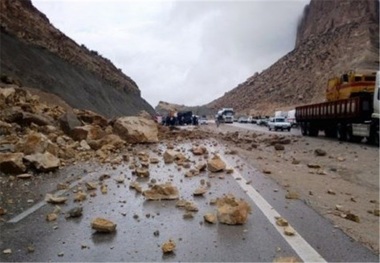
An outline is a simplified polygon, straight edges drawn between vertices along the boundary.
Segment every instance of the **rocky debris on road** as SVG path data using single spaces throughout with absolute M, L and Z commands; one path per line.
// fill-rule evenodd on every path
M 116 227 L 117 225 L 111 221 L 107 219 L 101 218 L 98 217 L 98 218 L 93 219 L 92 223 L 91 221 L 91 227 L 98 232 L 101 232 L 108 233 L 116 231 Z
M 121 117 L 116 120 L 113 126 L 114 132 L 127 142 L 134 143 L 153 143 L 158 142 L 158 131 L 157 124 L 153 120 L 145 118 L 133 116 L 126 117 Z
M 325 150 L 321 149 L 317 148 L 319 149 L 315 149 L 314 152 L 316 156 L 326 156 L 326 154 L 327 154 Z
M 26 168 L 25 164 L 24 166 L 23 160 L 24 154 L 22 153 L 0 153 L 0 170 L 5 173 L 12 174 L 19 174 L 25 172 Z
M 207 213 L 204 215 L 204 219 L 207 223 L 214 224 L 217 222 L 217 218 L 215 214 L 211 213 Z
M 178 187 L 173 186 L 169 183 L 164 183 L 166 184 L 159 184 L 153 185 L 150 189 L 143 191 L 143 194 L 147 200 L 172 200 L 179 199 L 179 192 L 177 188 Z
M 74 198 L 74 202 L 81 202 L 87 199 L 87 193 L 86 193 L 82 191 L 78 191 L 75 195 Z
M 12 250 L 10 249 L 4 249 L 3 252 L 3 254 L 12 254 Z
M 83 207 L 75 207 L 71 209 L 65 213 L 65 218 L 74 218 L 81 217 L 83 212 Z
M 197 212 L 199 210 L 197 205 L 193 202 L 183 199 L 182 199 L 178 201 L 177 200 L 176 207 L 180 208 L 184 208 L 186 211 L 191 212 Z
M 59 216 L 55 213 L 50 213 L 46 215 L 46 221 L 50 222 L 52 221 L 56 221 L 56 220 L 58 217 Z
M 48 152 L 43 152 L 45 153 L 38 153 L 30 155 L 24 156 L 24 160 L 32 164 L 32 166 L 36 168 L 39 171 L 43 172 L 47 172 L 55 170 L 59 168 L 60 164 L 60 159 Z
M 206 192 L 207 194 L 208 189 L 205 187 L 201 187 L 203 186 L 199 187 L 193 192 L 194 197 L 195 196 L 203 196 Z
M 276 224 L 279 226 L 288 226 L 288 221 L 285 219 L 281 217 L 277 217 L 275 218 L 276 220 Z
M 278 257 L 273 260 L 274 263 L 299 263 L 304 262 L 299 259 L 300 258 L 294 257 Z
M 206 147 L 204 146 L 193 146 L 191 150 L 194 155 L 203 155 L 208 153 L 208 151 Z
M 225 224 L 231 225 L 242 224 L 246 223 L 247 219 L 248 219 L 248 215 L 251 211 L 249 204 L 245 201 L 241 199 L 240 200 L 236 199 L 233 195 L 228 195 L 221 198 L 218 198 L 217 203 L 217 217 L 219 222 Z
M 296 233 L 294 229 L 289 225 L 285 227 L 284 230 L 284 234 L 288 236 L 294 236 Z
M 299 199 L 299 194 L 296 192 L 292 191 L 288 191 L 285 196 L 286 199 Z
M 66 202 L 68 198 L 66 197 L 62 197 L 56 196 L 52 194 L 46 194 L 45 199 L 46 202 L 54 204 L 62 204 Z
M 28 173 L 23 173 L 25 174 L 20 174 L 16 176 L 16 178 L 21 179 L 30 179 L 34 176 L 32 174 Z
M 207 165 L 207 169 L 211 172 L 219 172 L 223 171 L 226 167 L 226 166 L 225 162 L 221 159 L 219 155 L 215 154 L 212 158 L 208 160 Z
M 129 187 L 136 190 L 138 193 L 142 193 L 143 191 L 141 185 L 136 181 L 132 181 L 134 182 L 131 182 Z
M 284 145 L 280 144 L 275 144 L 274 147 L 276 151 L 280 151 L 285 150 L 285 149 Z
M 163 253 L 172 253 L 176 247 L 176 245 L 174 241 L 170 239 L 169 241 L 163 243 L 161 248 L 162 248 Z

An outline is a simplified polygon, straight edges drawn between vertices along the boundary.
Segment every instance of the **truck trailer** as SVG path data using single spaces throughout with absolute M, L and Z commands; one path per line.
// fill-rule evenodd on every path
M 302 135 L 307 136 L 318 136 L 320 131 L 324 132 L 325 136 L 333 138 L 337 138 L 342 141 L 348 141 L 359 142 L 366 138 L 368 142 L 379 145 L 379 105 L 380 71 L 376 72 L 363 74 L 356 72 L 352 72 L 344 74 L 339 78 L 334 78 L 337 90 L 333 92 L 334 87 L 330 78 L 326 94 L 328 101 L 324 102 L 296 107 L 296 120 L 301 129 Z

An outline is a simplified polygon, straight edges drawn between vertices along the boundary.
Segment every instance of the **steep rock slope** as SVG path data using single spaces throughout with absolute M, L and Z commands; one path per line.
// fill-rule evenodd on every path
M 298 27 L 296 45 L 295 49 L 280 59 L 270 67 L 259 74 L 257 73 L 221 97 L 208 104 L 207 107 L 218 108 L 228 105 L 233 107 L 238 111 L 256 115 L 271 115 L 276 110 L 285 110 L 293 108 L 298 105 L 324 101 L 325 97 L 325 89 L 327 81 L 331 76 L 350 70 L 365 69 L 375 70 L 379 68 L 379 2 L 374 0 L 352 1 L 343 0 L 325 1 L 311 0 L 310 4 L 305 8 L 303 16 Z
M 134 81 L 119 70 L 107 59 L 101 56 L 95 51 L 88 50 L 84 45 L 80 46 L 57 29 L 50 23 L 46 16 L 37 10 L 32 4 L 30 0 L 0 0 L 0 7 L 1 28 L 0 37 L 0 70 L 1 74 L 17 79 L 25 86 L 36 88 L 58 95 L 74 107 L 90 109 L 109 117 L 124 115 L 133 115 L 143 110 L 153 113 L 154 109 L 140 96 L 140 91 Z

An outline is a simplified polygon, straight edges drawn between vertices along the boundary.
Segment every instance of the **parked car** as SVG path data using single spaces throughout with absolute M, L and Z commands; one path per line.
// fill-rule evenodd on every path
M 262 126 L 267 126 L 268 122 L 268 119 L 264 118 L 260 119 L 257 119 L 256 124 Z
M 248 118 L 244 116 L 240 116 L 242 117 L 239 117 L 238 122 L 241 123 L 248 123 Z
M 284 117 L 273 117 L 269 119 L 268 124 L 268 128 L 270 132 L 273 128 L 274 131 L 280 130 L 282 131 L 284 130 L 288 130 L 290 133 L 291 128 L 291 124 L 289 122 L 288 123 Z
M 207 119 L 206 117 L 202 116 L 201 116 L 198 121 L 198 124 L 201 125 L 207 125 L 208 124 Z

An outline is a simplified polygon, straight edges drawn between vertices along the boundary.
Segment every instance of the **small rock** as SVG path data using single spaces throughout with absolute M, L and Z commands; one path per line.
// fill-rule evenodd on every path
M 48 215 L 47 213 L 46 219 L 48 222 L 55 221 L 58 217 L 58 215 L 54 213 L 49 213 Z
M 159 230 L 157 230 L 153 232 L 153 235 L 157 237 L 157 236 L 161 235 L 160 234 Z
M 11 254 L 12 252 L 12 250 L 10 249 L 5 249 L 4 251 L 3 249 L 3 254 Z
M 328 188 L 327 193 L 331 195 L 336 195 L 336 194 L 333 190 L 329 189 Z
M 35 247 L 33 245 L 29 245 L 27 248 L 28 253 L 33 253 L 35 251 Z
M 288 236 L 292 236 L 295 235 L 295 230 L 290 226 L 288 226 L 284 228 L 284 234 Z
M 299 199 L 299 194 L 295 192 L 289 191 L 285 196 L 286 199 Z
M 67 200 L 67 198 L 65 197 L 58 197 L 51 194 L 46 194 L 45 199 L 48 203 L 59 204 L 65 203 Z
M 96 218 L 92 221 L 91 226 L 94 229 L 98 232 L 103 232 L 108 233 L 113 232 L 117 229 L 116 228 L 117 225 L 111 221 L 103 218 Z
M 174 241 L 170 240 L 168 241 L 164 243 L 163 242 L 162 249 L 163 253 L 169 253 L 173 252 L 173 251 L 176 247 L 176 243 L 175 245 Z
M 25 174 L 20 174 L 16 176 L 16 178 L 23 179 L 29 179 L 34 175 L 27 173 L 23 173 Z
M 101 193 L 103 194 L 107 194 L 108 191 L 107 186 L 108 185 L 105 184 L 101 185 Z
M 347 213 L 349 214 L 345 215 L 345 219 L 359 223 L 360 223 L 360 219 L 359 216 L 356 215 L 352 213 Z
M 315 149 L 315 151 L 314 152 L 316 156 L 325 156 L 326 155 L 326 151 L 321 149 Z
M 75 195 L 74 200 L 74 202 L 81 202 L 87 199 L 87 194 L 84 192 L 80 191 Z
M 183 214 L 183 218 L 186 219 L 190 219 L 194 218 L 194 216 L 192 212 L 187 211 Z
M 302 262 L 301 260 L 296 257 L 278 257 L 273 260 L 274 263 L 298 263 Z
M 71 209 L 67 212 L 66 211 L 66 216 L 64 217 L 69 218 L 74 218 L 82 216 L 83 211 L 83 207 L 75 207 Z
M 207 188 L 203 187 L 200 187 L 196 189 L 193 193 L 194 196 L 202 196 L 207 192 Z
M 276 151 L 281 151 L 285 149 L 285 146 L 281 144 L 275 144 L 274 147 Z
M 64 255 L 64 253 L 63 252 L 60 252 L 57 254 L 59 257 L 63 257 Z
M 288 226 L 288 221 L 285 219 L 281 217 L 277 217 L 276 220 L 276 224 L 279 226 Z
M 300 161 L 296 159 L 293 159 L 292 162 L 292 164 L 296 165 L 300 163 Z
M 209 223 L 212 224 L 216 223 L 217 220 L 216 216 L 212 213 L 206 213 L 204 216 L 204 220 Z
M 309 163 L 307 165 L 309 168 L 318 169 L 322 167 L 318 164 L 314 163 Z

